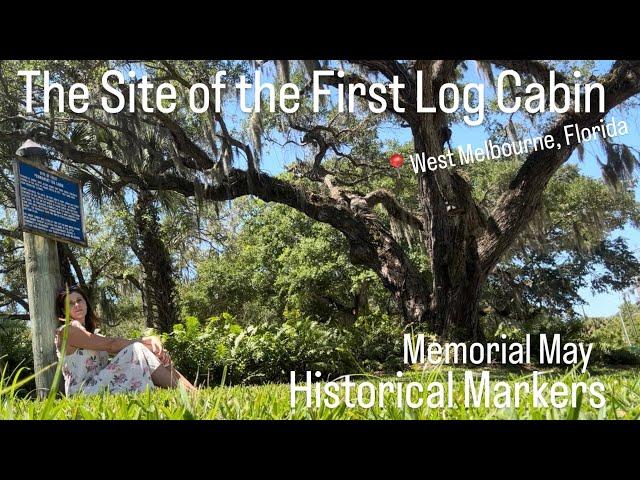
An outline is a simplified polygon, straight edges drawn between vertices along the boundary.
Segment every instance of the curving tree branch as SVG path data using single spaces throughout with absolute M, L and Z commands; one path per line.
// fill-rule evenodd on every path
M 4 295 L 12 300 L 17 303 L 26 310 L 28 311 L 29 310 L 29 306 L 27 301 L 20 295 L 15 292 L 9 290 L 2 287 L 0 287 L 0 294 Z
M 551 70 L 547 65 L 542 62 L 534 60 L 488 60 L 488 62 L 506 70 L 510 69 L 522 73 L 526 73 L 531 75 L 540 83 L 546 85 L 548 84 Z M 555 72 L 555 77 L 558 82 L 566 83 L 567 80 L 563 74 Z
M 601 81 L 605 91 L 605 112 L 576 113 L 571 111 L 561 116 L 557 120 L 544 134 L 553 136 L 560 149 L 541 150 L 530 153 L 510 184 L 508 189 L 500 198 L 491 215 L 489 227 L 479 241 L 479 253 L 483 270 L 489 273 L 500 257 L 528 222 L 539 207 L 543 191 L 554 173 L 569 157 L 576 146 L 577 140 L 569 144 L 564 143 L 564 127 L 577 124 L 579 128 L 594 126 L 612 109 L 631 97 L 640 93 L 640 61 L 619 62 Z
M 377 204 L 382 204 L 389 214 L 390 215 L 403 223 L 407 224 L 419 230 L 424 230 L 424 224 L 417 215 L 403 208 L 392 193 L 383 189 L 378 189 L 366 195 L 364 199 L 369 207 L 372 208 Z

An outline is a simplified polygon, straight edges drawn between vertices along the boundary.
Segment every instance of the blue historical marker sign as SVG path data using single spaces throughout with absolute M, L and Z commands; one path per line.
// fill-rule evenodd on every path
M 87 247 L 83 213 L 82 194 L 82 186 L 80 181 L 66 176 L 43 167 L 21 159 L 15 159 L 14 166 L 17 210 L 21 229 L 28 232 L 48 237 L 57 241 L 76 243 Z

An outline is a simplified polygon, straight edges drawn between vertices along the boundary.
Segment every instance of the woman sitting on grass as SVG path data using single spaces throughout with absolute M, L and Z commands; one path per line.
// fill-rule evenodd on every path
M 86 295 L 79 287 L 75 286 L 68 290 L 70 322 L 62 371 L 65 381 L 65 391 L 68 396 L 78 393 L 93 394 L 106 390 L 112 393 L 131 392 L 142 392 L 148 387 L 177 387 L 180 383 L 189 391 L 196 391 L 195 387 L 172 366 L 171 358 L 157 337 L 145 337 L 135 340 L 113 337 L 106 337 L 95 334 L 97 320 Z M 56 309 L 61 322 L 65 321 L 67 289 L 58 294 L 56 300 Z M 57 329 L 55 341 L 58 358 L 60 358 L 65 324 Z M 109 360 L 109 353 L 116 356 Z

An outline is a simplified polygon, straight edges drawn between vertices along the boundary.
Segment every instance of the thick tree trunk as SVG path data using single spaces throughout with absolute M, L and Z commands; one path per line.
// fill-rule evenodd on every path
M 485 278 L 479 268 L 474 242 L 466 251 L 460 252 L 451 252 L 455 262 L 462 262 L 461 269 L 454 274 L 449 268 L 440 266 L 445 271 L 440 271 L 434 274 L 434 284 L 435 292 L 432 307 L 433 323 L 435 332 L 445 338 L 455 340 L 484 340 L 484 335 L 479 323 L 479 317 L 478 306 Z
M 146 307 L 147 326 L 152 326 L 162 332 L 170 332 L 178 320 L 177 309 L 175 303 L 175 287 L 172 263 L 170 253 L 161 236 L 158 214 L 158 211 L 151 193 L 143 191 L 138 197 L 134 210 L 134 218 L 137 235 L 132 247 L 142 266 L 144 274 L 143 295 Z
M 446 200 L 439 189 L 433 188 L 424 192 L 423 204 L 435 214 L 430 215 L 430 240 L 428 246 L 430 254 L 433 282 L 432 290 L 433 294 L 429 314 L 429 323 L 433 331 L 444 338 L 456 340 L 482 340 L 484 336 L 479 324 L 478 303 L 487 276 L 482 269 L 478 253 L 477 236 L 478 218 L 472 204 L 466 203 L 458 194 Z M 422 188 L 427 187 L 425 182 Z
M 472 198 L 470 185 L 454 171 L 440 169 L 420 173 L 418 198 L 427 220 L 427 246 L 430 256 L 433 280 L 431 304 L 428 314 L 430 327 L 437 334 L 447 339 L 460 340 L 479 340 L 485 337 L 479 324 L 478 303 L 486 277 L 479 261 L 477 238 L 481 231 L 481 217 Z M 434 157 L 442 154 L 449 133 L 446 118 L 441 111 L 431 115 L 422 116 L 413 129 L 414 144 L 417 152 Z M 433 72 L 432 80 L 425 83 L 423 92 L 425 106 L 432 103 L 439 86 L 449 78 L 453 67 L 444 63 L 426 62 L 421 66 L 424 72 Z

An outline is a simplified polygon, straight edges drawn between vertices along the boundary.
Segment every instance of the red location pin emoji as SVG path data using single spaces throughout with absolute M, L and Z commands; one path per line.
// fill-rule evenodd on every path
M 396 153 L 391 156 L 389 160 L 390 165 L 395 168 L 400 168 L 403 164 L 404 163 L 404 159 L 401 154 Z

